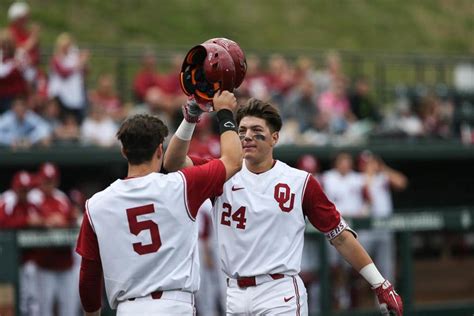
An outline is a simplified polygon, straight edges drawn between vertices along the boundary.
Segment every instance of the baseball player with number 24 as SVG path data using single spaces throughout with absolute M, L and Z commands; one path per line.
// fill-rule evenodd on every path
M 323 232 L 329 241 L 352 267 L 357 270 L 372 287 L 378 299 L 382 314 L 402 316 L 403 312 L 402 300 L 388 280 L 382 276 L 365 250 L 357 240 L 357 235 L 346 223 L 334 205 L 326 196 L 317 180 L 308 173 L 291 167 L 273 157 L 273 149 L 278 142 L 282 121 L 277 109 L 270 104 L 256 99 L 252 99 L 237 111 L 236 121 L 244 157 L 242 169 L 225 182 L 222 194 L 214 197 L 213 218 L 223 270 L 227 276 L 227 315 L 308 315 L 306 290 L 299 276 L 303 246 L 306 216 L 314 227 Z M 211 87 L 217 83 L 208 78 L 219 78 L 218 67 L 206 67 L 207 58 L 203 65 L 204 76 L 194 79 L 192 65 L 184 69 L 190 70 L 191 76 L 182 76 L 184 81 L 189 78 L 198 83 L 195 88 L 190 82 L 182 82 L 183 89 L 189 95 L 193 95 L 184 107 L 185 118 L 177 132 L 172 138 L 164 156 L 164 166 L 169 172 L 209 162 L 202 159 L 186 156 L 192 133 L 201 113 L 210 109 L 206 95 L 195 93 L 194 88 L 199 89 L 199 80 L 208 81 L 203 84 Z M 213 47 L 203 46 L 216 60 L 213 65 L 227 64 L 224 54 L 211 54 Z M 191 50 L 185 60 L 191 64 L 196 52 Z M 245 59 L 236 64 L 245 65 Z

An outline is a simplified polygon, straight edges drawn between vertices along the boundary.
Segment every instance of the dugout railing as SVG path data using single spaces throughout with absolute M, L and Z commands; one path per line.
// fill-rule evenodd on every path
M 350 226 L 356 229 L 388 229 L 398 234 L 397 242 L 400 271 L 398 290 L 404 300 L 406 315 L 412 315 L 419 316 L 426 315 L 435 316 L 440 315 L 460 316 L 471 315 L 474 310 L 474 300 L 464 303 L 458 302 L 419 306 L 414 299 L 414 285 L 416 281 L 416 277 L 413 272 L 414 261 L 412 250 L 413 246 L 412 239 L 414 232 L 445 232 L 452 231 L 466 233 L 474 231 L 474 207 L 464 207 L 435 209 L 431 208 L 411 210 L 402 214 L 396 213 L 388 218 L 356 219 L 349 219 Z M 14 291 L 14 296 L 16 315 L 19 315 L 18 299 L 19 295 L 19 274 L 20 254 L 23 249 L 75 245 L 78 229 L 51 229 L 49 230 L 6 230 L 0 231 L 0 252 L 1 256 L 0 269 L 0 283 L 13 285 Z M 319 276 L 321 284 L 320 299 L 320 315 L 349 316 L 363 316 L 380 315 L 376 309 L 345 312 L 335 312 L 331 310 L 331 290 L 330 273 L 328 259 L 328 245 L 322 234 L 318 233 L 312 226 L 308 225 L 306 233 L 319 240 L 320 264 Z M 113 314 L 109 309 L 105 308 L 104 314 Z

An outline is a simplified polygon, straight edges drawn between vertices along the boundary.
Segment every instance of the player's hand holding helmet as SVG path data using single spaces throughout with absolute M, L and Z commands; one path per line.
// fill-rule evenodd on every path
M 189 96 L 187 101 L 182 107 L 182 112 L 185 120 L 190 123 L 197 123 L 200 121 L 200 117 L 203 112 L 204 112 L 199 105 L 193 96 Z M 212 107 L 212 104 L 208 106 Z
M 234 94 L 228 91 L 221 91 L 223 92 L 218 91 L 214 96 L 213 101 L 216 112 L 223 109 L 227 109 L 233 112 L 235 112 L 235 111 L 237 107 L 237 102 L 235 97 Z
M 376 293 L 382 315 L 388 315 L 403 316 L 403 305 L 401 297 L 398 295 L 389 281 L 385 280 L 380 286 L 374 289 L 375 293 Z
M 181 87 L 186 95 L 194 97 L 197 104 L 202 111 L 208 112 L 213 110 L 213 97 L 217 92 L 226 90 L 231 92 L 240 85 L 245 77 L 247 66 L 244 54 L 238 44 L 228 39 L 222 38 L 214 38 L 192 48 L 187 54 L 183 63 L 180 75 L 180 81 Z M 192 107 L 186 104 L 184 111 L 187 110 L 193 112 Z

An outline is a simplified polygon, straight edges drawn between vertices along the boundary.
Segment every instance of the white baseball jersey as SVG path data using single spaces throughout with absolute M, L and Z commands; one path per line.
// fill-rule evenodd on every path
M 379 173 L 374 176 L 369 184 L 368 188 L 370 197 L 371 205 L 371 213 L 373 217 L 385 217 L 390 215 L 393 210 L 393 206 L 389 181 L 388 176 L 382 173 Z
M 86 202 L 86 214 L 78 241 L 77 253 L 90 260 L 101 260 L 107 294 L 110 305 L 114 308 L 121 302 L 133 298 L 144 297 L 155 291 L 179 290 L 186 292 L 194 292 L 198 290 L 199 282 L 199 260 L 197 248 L 198 228 L 195 219 L 197 211 L 206 198 L 220 194 L 225 177 L 225 168 L 221 161 L 217 160 L 204 166 L 186 169 L 181 172 L 166 174 L 152 173 L 142 177 L 114 181 L 107 189 L 96 194 Z M 212 177 L 214 181 L 209 183 L 208 177 Z M 93 242 L 96 235 L 97 242 Z
M 197 226 L 186 211 L 183 176 L 177 172 L 167 175 L 153 173 L 143 177 L 116 181 L 103 191 L 94 195 L 86 204 L 90 222 L 98 238 L 106 288 L 110 303 L 116 305 L 116 301 L 121 301 L 131 298 L 140 297 L 157 290 L 170 289 L 180 289 L 191 292 L 198 290 L 199 276 L 197 245 Z M 186 235 L 175 233 L 178 229 L 186 231 Z
M 322 178 L 324 189 L 327 195 L 336 206 L 343 216 L 355 217 L 363 215 L 362 211 L 364 207 L 363 191 L 364 185 L 364 179 L 362 175 L 356 172 L 350 172 L 346 175 L 342 175 L 337 171 L 333 169 L 324 173 Z
M 223 194 L 216 199 L 213 211 L 215 228 L 218 236 L 219 250 L 224 272 L 230 277 L 235 278 L 278 273 L 290 275 L 295 275 L 300 271 L 305 225 L 305 215 L 309 216 L 313 224 L 317 227 L 325 227 L 324 232 L 328 232 L 329 236 L 334 237 L 346 227 L 332 203 L 327 200 L 317 181 L 306 172 L 290 167 L 281 161 L 277 161 L 272 169 L 260 174 L 254 174 L 247 169 L 244 162 L 242 170 L 225 183 Z M 310 178 L 313 189 L 309 190 L 311 196 L 305 197 L 305 190 Z M 313 214 L 307 213 L 310 208 L 315 208 Z M 310 202 L 305 206 L 304 199 Z M 320 225 L 314 223 L 320 221 Z

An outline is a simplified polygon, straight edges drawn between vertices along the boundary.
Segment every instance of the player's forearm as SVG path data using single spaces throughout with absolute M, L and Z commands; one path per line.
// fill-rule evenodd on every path
M 354 236 L 353 234 L 347 231 L 345 231 L 331 241 L 333 245 L 343 257 L 355 270 L 360 271 L 364 267 L 373 262 L 372 260 L 366 251 Z
M 242 168 L 242 161 L 243 157 L 241 144 L 239 138 L 235 132 L 227 132 L 221 135 L 221 150 L 222 154 L 220 159 L 222 160 L 225 166 L 226 170 L 226 181 L 230 178 Z
M 355 270 L 357 270 L 372 287 L 375 288 L 381 285 L 386 280 L 380 273 L 374 264 L 372 260 L 360 243 L 355 238 L 352 233 L 345 231 L 331 242 L 348 263 L 349 262 Z
M 196 124 L 186 122 L 184 119 L 183 121 L 175 134 L 172 138 L 166 150 L 164 157 L 164 168 L 168 171 L 175 171 L 181 169 L 190 165 L 190 164 L 187 158 L 187 154 L 189 149 L 190 141 Z
M 102 292 L 102 281 L 103 277 L 101 262 L 86 259 L 82 258 L 80 270 L 79 287 L 79 293 L 82 305 L 86 315 L 100 315 Z

